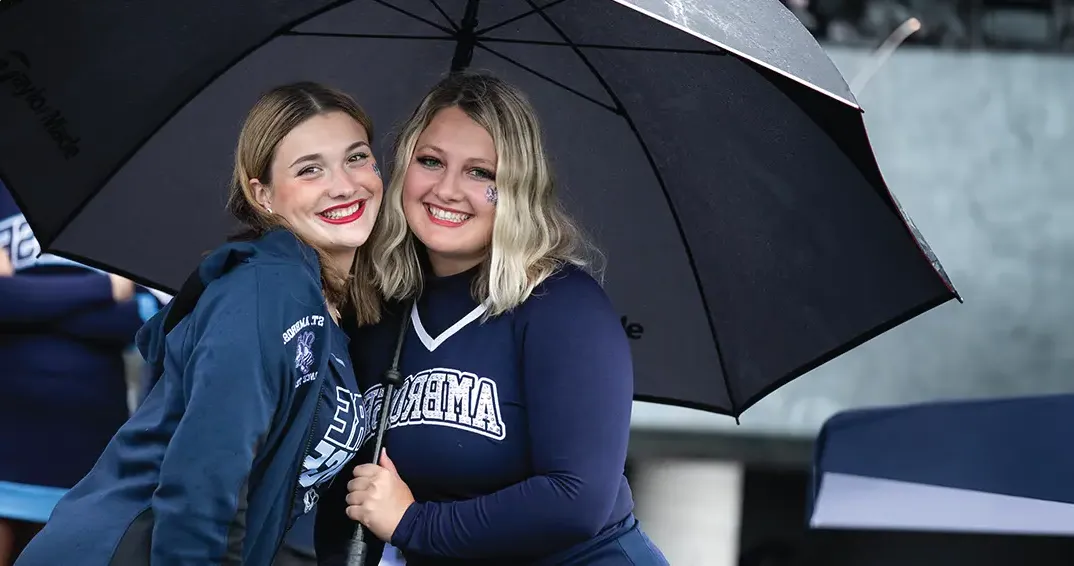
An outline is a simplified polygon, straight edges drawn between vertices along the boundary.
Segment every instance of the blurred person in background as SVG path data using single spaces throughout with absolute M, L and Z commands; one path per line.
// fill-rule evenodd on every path
M 124 354 L 144 320 L 156 312 L 158 300 L 123 277 L 106 274 L 40 251 L 40 245 L 7 189 L 0 183 L 0 357 L 4 366 L 0 370 L 0 531 L 0 566 L 10 565 L 21 548 L 45 522 L 57 500 L 89 471 L 110 439 L 129 416 Z

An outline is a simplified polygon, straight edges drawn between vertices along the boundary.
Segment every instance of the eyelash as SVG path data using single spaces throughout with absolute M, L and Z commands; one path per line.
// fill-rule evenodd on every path
M 483 168 L 471 168 L 468 172 L 483 181 L 495 181 L 495 174 Z M 425 167 L 431 169 L 443 166 L 441 161 L 434 157 L 422 156 L 416 158 L 416 162 Z
M 348 162 L 353 163 L 359 161 L 364 161 L 370 157 L 369 153 L 359 152 L 348 157 Z M 313 172 L 314 169 L 320 169 L 320 166 L 311 165 L 302 169 L 298 172 L 298 176 L 305 176 Z

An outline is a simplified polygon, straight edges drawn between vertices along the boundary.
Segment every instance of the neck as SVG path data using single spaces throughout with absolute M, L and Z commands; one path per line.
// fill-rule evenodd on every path
M 348 275 L 355 260 L 356 250 L 345 251 L 329 254 L 327 258 L 328 267 L 340 275 Z
M 428 257 L 433 274 L 437 277 L 445 277 L 464 272 L 478 265 L 485 259 L 484 255 L 476 257 L 468 257 L 464 258 L 456 257 L 450 257 L 435 253 L 429 252 Z

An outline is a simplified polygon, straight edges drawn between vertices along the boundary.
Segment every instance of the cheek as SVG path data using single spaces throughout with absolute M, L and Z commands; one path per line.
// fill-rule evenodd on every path
M 301 191 L 301 187 L 295 186 L 294 180 L 290 180 L 276 183 L 274 194 L 272 199 L 274 211 L 283 214 L 290 212 L 298 212 L 310 207 L 309 198 L 302 198 L 307 191 Z
M 416 166 L 410 166 L 406 172 L 402 188 L 402 196 L 404 203 L 420 201 L 429 191 L 431 187 L 435 184 L 435 180 L 431 180 L 431 174 L 422 170 Z
M 482 185 L 479 190 L 476 187 L 468 196 L 468 200 L 475 214 L 484 218 L 491 222 L 495 215 L 497 206 L 496 202 L 490 200 L 487 186 Z M 499 200 L 499 195 L 495 194 L 493 198 Z
M 371 193 L 374 198 L 378 198 L 382 196 L 383 192 L 383 179 L 377 174 L 372 165 L 367 165 L 353 171 L 351 175 L 352 180 L 355 185 L 363 187 Z

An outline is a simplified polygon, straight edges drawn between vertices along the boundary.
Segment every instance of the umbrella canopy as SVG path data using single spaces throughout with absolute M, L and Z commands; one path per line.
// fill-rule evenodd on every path
M 778 386 L 917 314 L 956 296 L 929 248 L 914 232 L 884 184 L 868 144 L 861 113 L 840 74 L 806 30 L 777 0 L 730 0 L 711 3 L 650 0 L 397 0 L 250 0 L 153 3 L 112 0 L 39 0 L 15 4 L 0 15 L 0 175 L 15 195 L 45 250 L 123 273 L 145 284 L 174 292 L 205 251 L 219 244 L 234 226 L 222 210 L 234 144 L 244 114 L 262 91 L 287 81 L 318 80 L 351 92 L 379 124 L 375 151 L 385 159 L 393 131 L 434 83 L 451 69 L 489 69 L 524 89 L 539 110 L 563 198 L 606 255 L 605 283 L 634 347 L 638 398 L 737 415 Z
M 1074 394 L 995 400 L 935 403 L 912 406 L 855 411 L 835 415 L 825 424 L 817 441 L 812 508 L 809 522 L 812 527 L 1074 536 L 1074 457 L 1068 432 L 1074 429 Z

